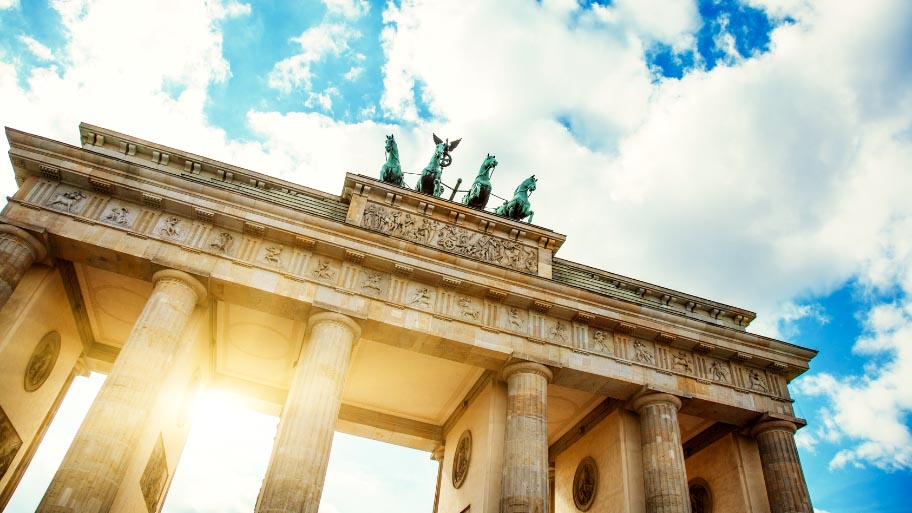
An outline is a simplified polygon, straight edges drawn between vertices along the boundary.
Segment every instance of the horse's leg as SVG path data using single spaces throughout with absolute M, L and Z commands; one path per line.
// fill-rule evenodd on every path
M 530 210 L 529 212 L 528 221 L 527 221 L 530 225 L 532 222 L 533 217 L 534 213 L 535 212 Z

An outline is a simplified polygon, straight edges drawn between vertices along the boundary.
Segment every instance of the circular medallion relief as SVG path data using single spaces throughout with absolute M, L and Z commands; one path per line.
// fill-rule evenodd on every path
M 27 365 L 24 377 L 24 387 L 26 391 L 31 392 L 36 390 L 41 387 L 49 376 L 56 362 L 59 353 L 60 345 L 60 335 L 55 330 L 46 334 L 37 345 L 32 354 Z
M 573 482 L 573 498 L 577 509 L 584 512 L 590 509 L 594 501 L 598 485 L 598 469 L 594 459 L 590 457 L 586 457 L 579 464 L 576 471 Z
M 453 461 L 452 476 L 452 480 L 454 488 L 460 488 L 465 480 L 469 466 L 472 448 L 472 438 L 470 430 L 466 430 L 462 434 L 457 445 Z

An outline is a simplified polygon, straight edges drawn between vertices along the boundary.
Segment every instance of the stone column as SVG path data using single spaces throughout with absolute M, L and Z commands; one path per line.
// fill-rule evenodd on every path
M 444 457 L 445 447 L 441 445 L 439 446 L 432 452 L 431 459 L 438 462 L 438 473 L 437 477 L 435 495 L 433 509 L 433 513 L 437 513 L 439 504 Z
M 682 405 L 680 399 L 672 395 L 661 393 L 649 393 L 634 400 L 633 407 L 640 416 L 640 423 L 646 506 L 646 513 L 691 513 L 689 492 L 677 413 Z
M 500 513 L 548 513 L 550 504 L 549 489 L 549 473 L 547 427 L 547 386 L 553 376 L 550 370 L 543 365 L 529 362 L 511 364 L 504 369 L 503 376 L 508 388 L 504 451 L 503 475 Z
M 47 249 L 43 243 L 23 229 L 7 224 L 0 224 L 0 309 L 5 304 L 18 284 L 24 274 L 34 262 L 44 259 L 47 254 Z
M 162 270 L 153 275 L 154 289 L 126 341 L 37 510 L 42 513 L 108 513 L 120 486 L 136 443 L 158 398 L 162 375 L 166 372 L 181 343 L 182 334 L 195 306 L 206 298 L 206 289 L 195 279 L 186 273 L 174 270 Z
M 796 427 L 794 423 L 782 420 L 769 420 L 756 425 L 750 432 L 757 442 L 770 506 L 771 513 L 813 513 L 808 490 L 800 463 L 794 438 Z
M 302 351 L 291 384 L 276 437 L 270 462 L 256 506 L 257 513 L 290 512 L 318 512 L 334 432 L 341 404 L 342 391 L 353 348 L 360 336 L 360 326 L 350 318 L 337 313 L 318 313 L 309 319 L 309 338 Z

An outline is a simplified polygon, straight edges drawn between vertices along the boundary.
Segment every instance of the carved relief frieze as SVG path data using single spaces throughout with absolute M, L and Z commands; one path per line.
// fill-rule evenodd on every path
M 672 370 L 689 374 L 694 374 L 694 367 L 692 358 L 686 351 L 680 350 L 672 353 L 671 356 L 672 360 L 671 365 Z
M 389 275 L 370 269 L 364 269 L 361 275 L 360 283 L 358 287 L 358 292 L 368 295 L 380 297 L 384 295 L 384 291 L 389 287 Z
M 512 306 L 504 306 L 502 311 L 503 315 L 501 316 L 502 322 L 502 328 L 522 333 L 528 333 L 528 311 Z
M 22 445 L 22 440 L 4 410 L 0 406 L 0 479 L 4 476 L 11 466 L 19 449 Z
M 260 261 L 271 267 L 281 268 L 285 268 L 285 261 L 287 257 L 285 253 L 285 249 L 282 245 L 272 244 L 268 242 L 262 246 Z
M 460 295 L 456 302 L 456 308 L 458 315 L 457 317 L 464 320 L 475 322 L 482 322 L 481 316 L 482 312 L 481 308 L 476 300 L 468 296 Z
M 50 375 L 56 362 L 60 351 L 61 341 L 59 333 L 55 331 L 52 331 L 43 336 L 35 348 L 28 362 L 24 375 L 24 388 L 27 392 L 31 392 L 35 391 L 41 387 Z
M 45 206 L 71 214 L 77 214 L 81 213 L 85 204 L 86 204 L 89 196 L 82 191 L 77 189 L 63 187 L 58 187 L 55 192 L 47 202 Z
M 338 275 L 339 269 L 338 263 L 331 259 L 325 258 L 315 258 L 311 266 L 310 272 L 310 276 L 318 281 L 329 282 L 335 282 Z
M 235 242 L 236 238 L 230 232 L 218 230 L 213 230 L 206 248 L 209 251 L 224 256 L 233 256 L 236 246 Z
M 168 214 L 161 217 L 154 231 L 155 234 L 163 238 L 179 242 L 181 242 L 185 239 L 187 232 L 187 223 L 178 216 Z
M 570 344 L 570 332 L 567 323 L 561 320 L 554 320 L 556 321 L 551 321 L 546 324 L 547 328 L 546 336 L 547 340 L 564 345 Z
M 419 215 L 406 212 L 369 202 L 363 213 L 361 226 L 365 228 L 470 258 L 524 272 L 537 273 L 538 256 L 537 249 L 517 242 L 477 232 Z
M 730 371 L 726 363 L 718 360 L 712 359 L 708 369 L 708 377 L 712 380 L 719 383 L 730 384 L 731 382 Z
M 753 369 L 747 369 L 748 375 L 748 384 L 750 389 L 766 393 L 770 392 L 769 384 L 765 376 Z
M 408 288 L 408 292 L 406 295 L 406 304 L 409 306 L 426 310 L 431 310 L 433 307 L 436 294 L 436 290 L 432 287 L 419 283 L 413 283 Z
M 126 204 L 118 200 L 113 200 L 108 202 L 97 219 L 104 223 L 113 225 L 128 229 L 132 228 L 141 211 L 142 210 L 134 206 Z
M 159 509 L 158 507 L 163 497 L 163 493 L 168 479 L 168 467 L 161 435 L 159 435 L 143 473 L 140 479 L 140 488 L 145 501 L 148 513 L 157 513 Z
M 590 328 L 589 335 L 589 350 L 606 354 L 614 354 L 614 343 L 612 333 L 605 330 L 593 328 Z
M 654 366 L 656 362 L 655 356 L 653 350 L 647 346 L 646 342 L 636 339 L 632 339 L 633 357 L 634 360 L 641 363 Z

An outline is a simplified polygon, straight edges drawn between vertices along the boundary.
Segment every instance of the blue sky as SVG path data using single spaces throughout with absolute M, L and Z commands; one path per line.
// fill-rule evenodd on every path
M 57 2 L 0 0 L 0 124 L 77 144 L 77 123 L 86 121 L 338 194 L 346 170 L 375 175 L 383 161 L 383 134 L 396 134 L 405 171 L 422 169 L 431 155 L 430 133 L 463 140 L 443 181 L 470 180 L 486 152 L 499 157 L 494 194 L 507 192 L 534 171 L 540 188 L 532 198 L 536 222 L 569 235 L 559 256 L 758 311 L 750 330 L 821 350 L 808 373 L 790 385 L 799 411 L 810 423 L 798 436 L 814 504 L 822 513 L 909 511 L 899 492 L 912 486 L 912 236 L 912 3 L 902 0 L 677 0 L 440 2 L 337 0 L 286 2 L 62 0 Z M 8 163 L 0 163 L 0 192 L 6 197 L 15 189 Z M 327 486 L 328 511 L 355 511 Z M 349 454 L 358 442 L 342 437 L 333 455 Z M 378 497 L 415 485 L 391 482 Z M 363 447 L 389 461 L 385 445 Z M 334 465 L 356 464 L 341 455 Z

